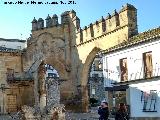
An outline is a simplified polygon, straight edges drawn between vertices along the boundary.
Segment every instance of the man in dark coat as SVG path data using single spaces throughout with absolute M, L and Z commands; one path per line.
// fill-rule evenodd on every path
M 108 120 L 109 114 L 108 103 L 106 102 L 102 102 L 101 105 L 98 110 L 98 114 L 100 115 L 99 120 Z

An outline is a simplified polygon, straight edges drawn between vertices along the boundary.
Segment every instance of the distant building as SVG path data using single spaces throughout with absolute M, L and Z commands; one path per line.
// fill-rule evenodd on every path
M 3 47 L 15 49 L 20 49 L 21 50 L 25 48 L 26 48 L 26 41 L 25 40 L 13 39 L 8 39 L 0 38 L 0 46 Z
M 34 81 L 31 75 L 26 72 L 22 72 L 22 60 L 21 58 L 22 54 L 21 50 L 19 50 L 11 48 L 1 47 L 0 45 L 0 63 L 1 61 L 0 67 L 0 71 L 4 71 L 3 73 L 1 72 L 0 86 L 0 93 L 1 97 L 0 100 L 0 114 L 15 112 L 19 111 L 23 105 L 35 106 L 34 105 L 34 101 L 35 103 L 34 96 L 34 88 L 33 90 L 34 82 Z
M 46 69 L 46 77 L 49 78 L 59 78 L 58 71 L 57 73 L 56 69 L 54 69 L 51 65 L 47 64 L 45 65 Z
M 102 59 L 102 57 L 101 56 L 97 54 L 91 66 L 88 79 L 89 93 L 89 98 L 94 98 L 100 102 L 103 100 L 104 100 L 104 89 L 103 74 Z
M 160 119 L 160 63 L 160 58 L 159 54 L 160 48 L 160 37 L 157 33 L 159 32 L 159 28 L 157 28 L 137 35 L 128 40 L 128 41 L 121 44 L 104 52 L 103 63 L 103 71 L 104 77 L 105 89 L 108 93 L 108 99 L 110 107 L 117 107 L 120 102 L 123 102 L 129 105 L 130 116 L 133 118 L 139 119 L 148 120 L 148 118 L 156 118 Z

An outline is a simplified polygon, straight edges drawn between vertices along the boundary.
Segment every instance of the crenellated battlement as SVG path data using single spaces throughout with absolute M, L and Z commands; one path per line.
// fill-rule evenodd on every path
M 44 23 L 44 19 L 40 18 L 38 20 L 34 17 L 33 21 L 31 22 L 32 24 L 32 31 L 42 30 L 43 29 L 48 28 L 55 27 L 66 24 L 76 21 L 76 22 L 74 23 L 79 24 L 78 26 L 77 24 L 78 29 L 80 26 L 80 20 L 76 15 L 76 12 L 73 10 L 69 11 L 66 11 L 61 14 L 61 21 L 60 25 L 58 21 L 58 17 L 55 13 L 51 18 L 49 15 L 49 13 Z
M 32 22 L 31 21 L 32 25 L 32 31 L 34 31 L 46 28 L 57 26 L 59 25 L 58 21 L 58 17 L 55 13 L 52 17 L 52 18 L 48 15 L 46 19 L 45 18 L 46 22 L 46 26 L 44 26 L 44 20 L 41 18 L 40 17 L 37 21 L 35 17 L 34 18 Z
M 98 20 L 93 23 L 91 23 L 87 26 L 86 26 L 82 29 L 81 30 L 80 23 L 80 19 L 76 16 L 76 12 L 74 10 L 68 11 L 63 12 L 61 15 L 61 23 L 58 22 L 58 17 L 55 13 L 52 17 L 49 16 L 49 14 L 45 20 L 45 22 L 44 21 L 41 17 L 37 20 L 34 18 L 32 22 L 32 32 L 35 31 L 40 30 L 44 30 L 48 28 L 57 27 L 66 30 L 61 30 L 67 32 L 68 29 L 73 32 L 72 33 L 68 33 L 69 37 L 75 36 L 74 34 L 76 33 L 76 38 L 77 39 L 72 42 L 73 45 L 77 45 L 85 43 L 101 36 L 105 34 L 109 34 L 120 30 L 123 29 L 125 29 L 125 33 L 129 33 L 125 35 L 127 39 L 138 33 L 137 24 L 137 10 L 133 5 L 127 4 L 125 6 L 121 6 L 123 7 L 119 10 L 120 11 L 114 10 L 112 14 L 108 13 L 109 14 L 105 17 L 102 16 L 101 19 Z M 121 34 L 122 33 L 118 33 L 117 37 L 119 37 Z M 61 27 L 65 25 L 69 25 L 65 27 Z
M 117 12 L 115 9 L 114 11 L 111 15 L 109 12 L 106 18 L 103 17 L 99 20 L 93 23 L 91 23 L 87 26 L 86 26 L 82 29 L 80 28 L 77 33 L 77 38 L 78 38 L 76 42 L 77 46 L 78 44 L 82 44 L 100 36 L 104 34 L 113 32 L 119 30 L 117 29 L 121 29 L 126 26 L 130 32 L 128 36 L 129 37 L 130 37 L 138 33 L 137 26 L 137 10 L 133 5 L 127 4 L 124 6 L 122 6 L 121 10 Z

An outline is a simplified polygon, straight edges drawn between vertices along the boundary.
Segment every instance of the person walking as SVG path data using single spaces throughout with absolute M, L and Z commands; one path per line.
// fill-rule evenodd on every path
M 108 103 L 106 102 L 102 102 L 101 105 L 98 110 L 98 114 L 100 115 L 99 120 L 108 120 L 109 114 Z
M 115 114 L 115 120 L 129 120 L 129 115 L 127 111 L 126 107 L 124 103 L 120 103 L 119 105 L 119 109 L 118 110 Z

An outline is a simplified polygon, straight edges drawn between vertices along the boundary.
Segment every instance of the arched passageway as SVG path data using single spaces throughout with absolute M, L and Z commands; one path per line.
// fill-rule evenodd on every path
M 81 81 L 81 85 L 82 99 L 82 108 L 83 112 L 84 112 L 88 111 L 89 103 L 88 88 L 88 84 L 87 86 L 88 80 L 88 75 L 90 67 L 96 55 L 100 50 L 99 48 L 95 47 L 89 54 L 86 60 L 84 65 L 83 66 L 82 72 L 81 75 L 82 73 L 81 77 L 82 75 Z

